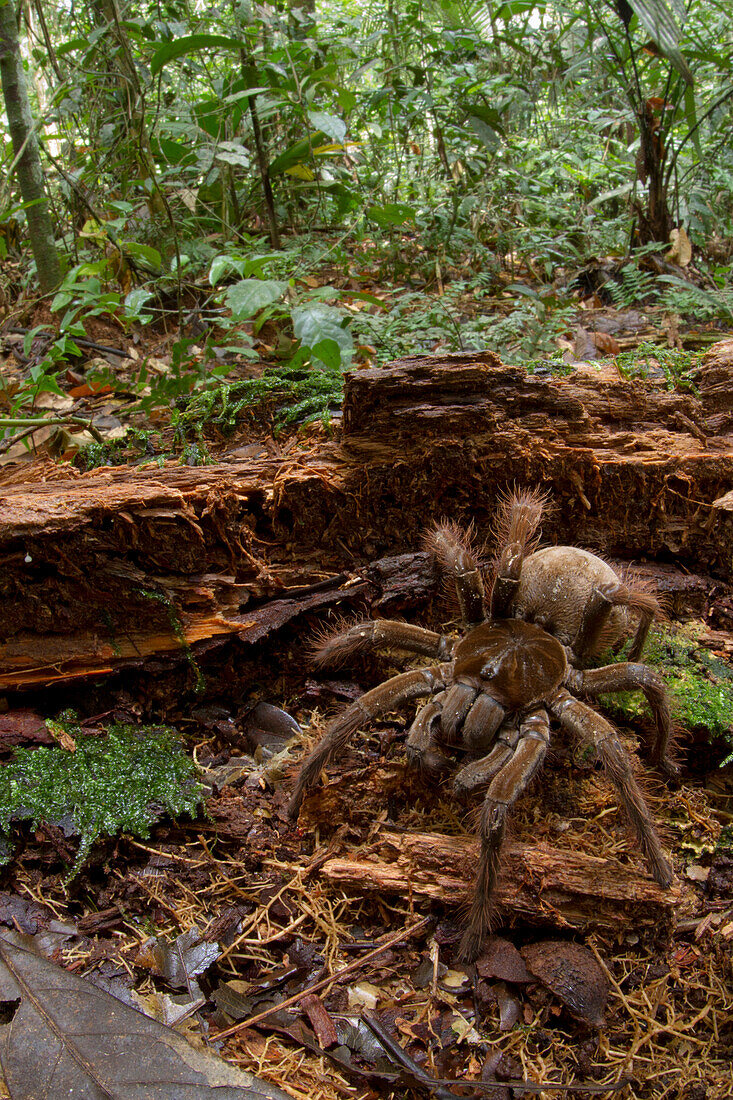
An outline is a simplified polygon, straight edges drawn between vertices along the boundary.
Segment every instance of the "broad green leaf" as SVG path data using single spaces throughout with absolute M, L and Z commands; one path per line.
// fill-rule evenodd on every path
M 143 307 L 148 300 L 154 297 L 153 291 L 143 288 L 136 288 L 128 293 L 124 300 L 125 309 L 128 316 L 141 319 L 140 320 L 144 321 L 152 316 L 141 312 Z
M 483 104 L 470 102 L 462 104 L 469 118 L 475 117 L 479 119 L 486 125 L 503 137 L 505 134 L 505 128 L 503 123 L 502 116 L 496 108 L 490 107 Z
M 310 182 L 315 179 L 315 174 L 313 170 L 310 166 L 302 164 L 296 164 L 286 170 L 285 174 L 289 175 L 296 178 Z
M 315 353 L 315 349 L 324 341 L 334 341 L 340 350 L 341 360 L 349 358 L 353 351 L 353 341 L 351 333 L 344 325 L 349 321 L 338 308 L 318 302 L 314 302 L 292 309 L 293 333 L 301 341 L 302 345 L 309 348 Z
M 627 195 L 633 189 L 634 185 L 632 182 L 628 182 L 616 188 L 602 193 L 597 196 L 588 204 L 590 208 L 596 207 L 609 200 Z
M 414 221 L 416 213 L 415 209 L 407 204 L 399 203 L 387 203 L 379 206 L 375 205 L 370 207 L 366 211 L 366 216 L 382 228 L 402 225 L 409 221 Z
M 346 135 L 347 129 L 346 123 L 340 117 L 323 112 L 317 111 L 308 111 L 308 118 L 315 130 L 321 131 L 336 142 L 343 142 Z
M 281 175 L 295 164 L 311 158 L 315 147 L 322 144 L 325 136 L 322 131 L 317 131 L 308 138 L 296 142 L 273 160 L 269 167 L 269 173 L 271 177 Z
M 228 289 L 226 296 L 226 302 L 230 309 L 235 320 L 243 320 L 251 318 L 260 310 L 272 304 L 284 294 L 288 286 L 287 282 L 273 280 L 243 279 Z
M 338 370 L 341 365 L 342 357 L 341 348 L 337 341 L 329 338 L 320 341 L 311 348 L 313 358 L 320 361 L 329 369 L 334 370 Z
M 215 286 L 224 274 L 233 270 L 242 275 L 242 261 L 226 255 L 217 255 L 212 261 L 210 266 L 208 278 L 211 286 Z
M 89 39 L 83 38 L 74 38 L 56 47 L 54 52 L 57 58 L 79 49 L 85 50 L 89 47 L 90 43 Z
M 220 143 L 215 154 L 215 159 L 222 162 L 233 165 L 248 168 L 251 164 L 252 159 L 249 152 L 245 147 L 238 143 L 225 141 Z
M 484 146 L 489 150 L 495 150 L 499 144 L 499 138 L 495 130 L 481 119 L 475 116 L 469 116 L 468 121 L 469 125 Z
M 144 260 L 149 267 L 155 271 L 160 272 L 162 269 L 162 256 L 156 249 L 150 246 L 133 241 L 125 241 L 121 243 L 125 251 L 134 259 L 139 259 Z
M 229 49 L 234 50 L 247 49 L 248 45 L 245 41 L 227 36 L 214 34 L 195 34 L 176 39 L 163 45 L 154 54 L 150 64 L 151 75 L 155 76 L 165 64 L 180 57 L 204 48 Z

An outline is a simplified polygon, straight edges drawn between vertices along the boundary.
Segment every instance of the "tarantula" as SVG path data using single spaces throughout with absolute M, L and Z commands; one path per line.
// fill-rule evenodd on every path
M 306 790 L 315 784 L 323 768 L 362 725 L 413 700 L 431 697 L 416 715 L 407 737 L 408 759 L 424 768 L 437 771 L 448 762 L 442 747 L 463 746 L 475 757 L 458 770 L 452 784 L 458 794 L 487 785 L 479 825 L 480 849 L 476 882 L 460 953 L 469 962 L 476 957 L 489 927 L 508 810 L 527 788 L 548 750 L 551 719 L 598 754 L 623 806 L 655 881 L 668 888 L 674 875 L 662 851 L 655 826 L 627 754 L 612 724 L 576 695 L 594 698 L 605 693 L 642 690 L 653 713 L 656 729 L 651 754 L 654 763 L 665 763 L 670 734 L 670 711 L 663 679 L 637 660 L 588 669 L 581 668 L 604 645 L 616 643 L 630 631 L 630 611 L 639 616 L 631 653 L 638 658 L 658 604 L 651 594 L 627 586 L 609 565 L 590 553 L 568 546 L 536 550 L 537 534 L 545 500 L 539 493 L 513 494 L 503 502 L 495 577 L 487 600 L 480 565 L 468 535 L 452 523 L 438 524 L 428 542 L 454 584 L 466 633 L 457 639 L 398 621 L 368 619 L 324 637 L 315 655 L 319 664 L 338 662 L 361 650 L 384 649 L 425 656 L 439 663 L 401 673 L 366 693 L 334 719 L 300 771 L 288 813 L 296 818 Z

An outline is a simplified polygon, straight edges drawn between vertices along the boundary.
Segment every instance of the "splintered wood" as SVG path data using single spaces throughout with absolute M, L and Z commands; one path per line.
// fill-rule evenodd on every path
M 559 850 L 544 843 L 527 844 L 507 843 L 502 851 L 503 868 L 497 899 L 503 917 L 519 918 L 526 922 L 584 930 L 620 931 L 626 929 L 657 928 L 660 932 L 671 927 L 673 912 L 681 897 L 679 889 L 665 891 L 643 873 L 620 865 L 615 861 L 568 850 Z M 319 872 L 327 881 L 350 892 L 395 895 L 413 899 L 428 898 L 456 906 L 473 890 L 477 854 L 475 839 L 428 833 L 396 833 L 385 831 L 352 858 L 334 858 L 327 861 Z
M 378 370 L 355 371 L 346 378 L 343 426 L 334 438 L 312 436 L 307 448 L 295 438 L 280 449 L 272 443 L 247 459 L 203 467 L 107 468 L 85 474 L 54 472 L 50 481 L 5 470 L 0 486 L 0 690 L 38 686 L 111 672 L 162 657 L 181 661 L 227 639 L 240 639 L 249 650 L 305 612 L 334 603 L 348 611 L 358 599 L 384 615 L 387 602 L 379 570 L 367 577 L 368 562 L 418 549 L 426 523 L 445 517 L 475 524 L 480 539 L 489 537 L 498 496 L 514 484 L 550 488 L 555 507 L 544 522 L 544 540 L 583 546 L 626 560 L 657 556 L 728 585 L 733 574 L 733 341 L 712 348 L 695 373 L 695 392 L 670 392 L 666 376 L 629 381 L 585 363 L 563 378 L 503 365 L 492 352 L 408 358 Z M 392 611 L 418 606 L 426 588 L 405 583 Z

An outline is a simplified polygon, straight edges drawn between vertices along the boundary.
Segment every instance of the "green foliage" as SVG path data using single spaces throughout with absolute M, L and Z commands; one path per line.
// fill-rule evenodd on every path
M 605 286 L 609 293 L 615 307 L 619 309 L 626 309 L 636 304 L 644 302 L 651 298 L 656 297 L 656 289 L 657 277 L 651 272 L 642 270 L 635 261 L 627 264 L 621 269 L 621 282 L 610 280 Z
M 681 351 L 677 349 L 644 341 L 632 351 L 616 354 L 615 361 L 621 375 L 627 379 L 652 377 L 663 373 L 667 387 L 671 391 L 675 390 L 697 392 L 694 381 L 694 371 L 700 360 L 701 353 Z
M 701 644 L 699 640 L 704 628 L 700 624 L 690 623 L 680 627 L 659 628 L 651 632 L 643 660 L 662 673 L 672 698 L 673 716 L 686 730 L 703 730 L 712 742 L 721 741 L 733 749 L 733 668 Z M 606 704 L 633 719 L 646 714 L 646 707 L 638 692 L 604 697 Z
M 645 270 L 640 241 L 667 240 L 669 220 L 686 228 L 699 258 L 712 234 L 722 241 L 733 235 L 733 41 L 728 0 L 691 0 L 684 20 L 667 0 L 632 0 L 623 18 L 612 4 L 534 0 L 487 6 L 466 0 L 354 7 L 350 0 L 326 0 L 312 11 L 290 7 L 163 5 L 120 0 L 110 24 L 99 5 L 44 4 L 44 39 L 28 43 L 50 149 L 64 145 L 49 179 L 71 268 L 52 305 L 61 313 L 60 335 L 14 391 L 0 394 L 10 420 L 33 412 L 39 392 L 59 386 L 60 370 L 91 317 L 106 311 L 126 325 L 155 325 L 157 337 L 179 325 L 168 372 L 150 371 L 144 361 L 129 386 L 143 412 L 190 404 L 225 406 L 224 429 L 232 407 L 263 410 L 283 426 L 332 410 L 356 338 L 373 344 L 381 361 L 407 352 L 492 346 L 509 362 L 537 361 L 554 353 L 557 336 L 569 330 L 572 303 L 557 293 L 591 255 L 629 257 L 610 293 L 619 307 L 654 301 L 674 312 L 729 324 L 733 313 L 730 267 L 713 268 L 704 287 Z M 346 316 L 340 289 L 390 278 L 409 291 L 378 314 Z M 258 337 L 268 332 L 266 383 L 222 397 L 233 361 L 259 360 Z M 176 437 L 186 462 L 207 461 L 193 411 Z M 0 187 L 0 223 L 12 214 L 23 231 L 25 214 L 5 184 Z M 325 266 L 332 286 L 306 290 Z M 468 296 L 488 302 L 485 313 L 464 306 Z M 522 287 L 528 270 L 537 289 Z M 203 326 L 185 327 L 192 312 Z
M 181 747 L 173 730 L 163 727 L 112 726 L 104 737 L 87 736 L 68 711 L 53 723 L 76 741 L 76 751 L 55 747 L 17 750 L 0 771 L 0 839 L 2 862 L 8 862 L 12 853 L 10 838 L 11 822 L 29 819 L 35 829 L 41 822 L 61 826 L 67 832 L 81 835 L 78 851 L 67 878 L 77 874 L 96 839 L 123 831 L 147 838 L 151 827 L 164 813 L 196 815 L 201 801 L 200 790 L 194 778 L 195 767 Z
M 275 431 L 296 423 L 303 424 L 320 418 L 327 424 L 331 413 L 340 406 L 343 390 L 343 375 L 339 367 L 309 366 L 303 353 L 286 365 L 267 369 L 260 378 L 222 384 L 195 395 L 174 412 L 173 421 L 176 437 L 180 443 L 202 439 L 206 429 L 212 429 L 224 435 L 231 434 L 239 424 L 255 415 L 272 417 Z
M 730 324 L 733 319 L 733 285 L 728 282 L 731 271 L 730 267 L 717 271 L 712 287 L 705 288 L 676 276 L 667 275 L 659 276 L 658 283 L 667 285 L 662 297 L 662 304 L 667 311 L 691 318 L 698 323 L 717 320 Z

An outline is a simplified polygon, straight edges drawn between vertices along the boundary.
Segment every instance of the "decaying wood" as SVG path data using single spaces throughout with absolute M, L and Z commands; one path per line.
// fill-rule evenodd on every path
M 681 897 L 679 886 L 666 892 L 640 870 L 625 867 L 615 861 L 568 850 L 559 850 L 544 843 L 527 844 L 507 843 L 502 853 L 503 869 L 497 901 L 504 918 L 518 918 L 522 921 L 584 930 L 599 929 L 617 932 L 624 929 L 668 928 Z M 354 858 L 334 858 L 327 861 L 319 872 L 327 881 L 350 892 L 399 895 L 404 899 L 428 898 L 457 906 L 472 890 L 477 854 L 474 839 L 419 832 L 401 833 L 384 831 Z
M 416 553 L 425 524 L 442 517 L 475 522 L 480 537 L 488 538 L 498 495 L 515 483 L 550 487 L 556 506 L 543 527 L 547 541 L 571 542 L 620 558 L 654 557 L 721 583 L 729 600 L 733 568 L 733 341 L 712 348 L 695 377 L 697 393 L 669 393 L 664 378 L 629 382 L 589 364 L 557 379 L 505 366 L 490 352 L 402 360 L 382 370 L 353 372 L 347 379 L 342 434 L 311 449 L 279 455 L 263 450 L 253 458 L 209 467 L 113 468 L 32 484 L 5 476 L 0 492 L 0 689 L 25 688 L 104 673 L 162 655 L 186 656 L 230 638 L 255 643 L 307 611 L 327 606 L 352 607 L 356 598 L 382 614 L 415 606 L 436 583 L 430 564 Z

